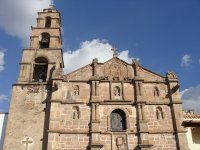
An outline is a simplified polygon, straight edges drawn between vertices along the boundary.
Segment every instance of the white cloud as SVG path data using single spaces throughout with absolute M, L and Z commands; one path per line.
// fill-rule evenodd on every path
M 88 64 L 92 63 L 92 59 L 97 58 L 99 62 L 104 62 L 112 58 L 113 56 L 113 51 L 111 51 L 112 46 L 105 40 L 94 39 L 90 41 L 85 41 L 80 44 L 80 48 L 78 49 L 77 50 L 64 52 L 63 56 L 64 58 L 65 67 L 64 71 L 68 73 L 74 70 L 84 66 Z M 118 57 L 127 62 L 130 63 L 133 58 L 128 56 L 129 52 L 128 50 L 123 50 L 125 51 L 120 52 Z M 137 57 L 136 59 L 138 59 Z
M 45 8 L 49 7 L 51 0 L 1 0 L 0 9 L 0 27 L 8 34 L 17 37 L 21 39 L 23 44 L 28 46 L 28 42 L 31 29 L 31 26 L 34 26 L 36 22 L 37 12 L 40 11 Z
M 183 101 L 183 105 L 184 109 L 195 109 L 196 112 L 200 113 L 200 84 L 195 87 L 191 87 L 182 91 L 180 94 L 181 94 L 181 98 Z
M 5 51 L 4 50 L 0 50 L 0 72 L 4 70 L 4 63 L 5 65 L 4 58 L 5 54 L 4 53 Z
M 0 96 L 0 102 L 2 102 L 8 100 L 8 96 L 3 94 L 1 95 Z
M 193 62 L 190 54 L 186 54 L 182 57 L 181 62 L 181 66 L 187 68 L 193 63 L 191 62 Z

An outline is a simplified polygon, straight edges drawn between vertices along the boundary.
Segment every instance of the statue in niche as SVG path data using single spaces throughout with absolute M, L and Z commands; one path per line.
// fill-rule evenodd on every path
M 80 115 L 79 108 L 78 106 L 74 106 L 73 109 L 73 119 L 79 119 Z
M 156 114 L 157 120 L 159 120 L 164 119 L 164 115 L 163 111 L 161 107 L 157 107 L 156 110 Z
M 159 96 L 159 92 L 158 87 L 155 87 L 154 90 L 154 96 Z
M 120 88 L 119 87 L 115 87 L 114 90 L 114 96 L 119 97 L 120 95 Z
M 79 86 L 77 85 L 75 86 L 74 87 L 74 95 L 78 96 L 79 94 Z

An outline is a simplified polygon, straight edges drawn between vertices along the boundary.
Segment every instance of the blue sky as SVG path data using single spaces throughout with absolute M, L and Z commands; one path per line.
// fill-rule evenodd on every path
M 164 76 L 168 70 L 172 70 L 177 73 L 181 85 L 180 89 L 185 108 L 193 108 L 200 113 L 200 22 L 200 0 L 170 0 L 166 1 L 158 0 L 100 0 L 54 0 L 55 7 L 60 11 L 62 19 L 63 35 L 63 45 L 65 64 L 65 71 L 69 71 L 81 66 L 75 61 L 80 58 L 81 64 L 86 64 L 96 57 L 103 61 L 110 58 L 112 52 L 108 50 L 113 46 L 118 48 L 121 57 L 128 61 L 134 58 L 139 58 L 140 64 L 145 67 Z M 22 48 L 29 46 L 30 25 L 35 26 L 37 11 L 41 10 L 50 4 L 50 0 L 16 0 L 0 1 L 0 81 L 1 85 L 0 90 L 0 111 L 8 111 L 10 95 L 12 90 L 12 84 L 16 82 L 18 76 L 19 66 L 21 60 Z

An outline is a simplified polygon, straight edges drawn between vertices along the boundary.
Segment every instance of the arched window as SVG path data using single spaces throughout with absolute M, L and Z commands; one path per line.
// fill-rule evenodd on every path
M 110 117 L 111 121 L 110 119 L 111 123 L 111 129 L 114 130 L 126 130 L 127 126 L 126 128 L 126 116 L 124 112 L 125 111 L 123 111 L 119 109 L 115 109 L 117 110 L 113 110 L 111 114 L 111 119 Z
M 48 62 L 46 58 L 43 57 L 39 57 L 35 59 L 34 67 L 33 76 L 33 81 L 38 82 L 46 82 L 47 74 L 48 66 Z
M 72 118 L 75 119 L 79 119 L 80 117 L 79 107 L 77 106 L 75 106 L 71 109 L 73 109 L 73 114 Z
M 163 111 L 161 107 L 157 107 L 156 110 L 156 114 L 157 120 L 159 120 L 164 119 L 164 115 Z
M 49 17 L 46 17 L 45 22 L 45 27 L 51 27 L 51 17 L 47 16 Z
M 154 96 L 159 96 L 159 92 L 158 87 L 155 87 L 154 90 Z
M 114 96 L 117 97 L 121 96 L 120 89 L 120 87 L 116 86 L 114 89 Z
M 76 85 L 74 87 L 74 95 L 77 95 L 78 97 L 79 93 L 79 87 L 80 86 Z
M 49 48 L 50 42 L 50 34 L 45 32 L 46 33 L 42 33 L 40 36 L 39 42 L 40 46 L 40 48 Z

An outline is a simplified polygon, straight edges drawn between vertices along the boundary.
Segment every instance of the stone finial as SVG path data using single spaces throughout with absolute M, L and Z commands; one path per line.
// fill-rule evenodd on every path
M 113 57 L 117 57 L 118 55 L 118 50 L 117 49 L 113 47 L 111 50 L 113 51 Z
M 137 58 L 133 58 L 132 60 L 132 64 L 134 64 L 138 66 L 139 64 L 139 62 Z
M 95 57 L 92 61 L 92 63 L 98 63 L 98 59 L 96 58 Z
M 177 75 L 172 71 L 168 71 L 166 74 L 167 78 L 170 79 L 177 79 Z

